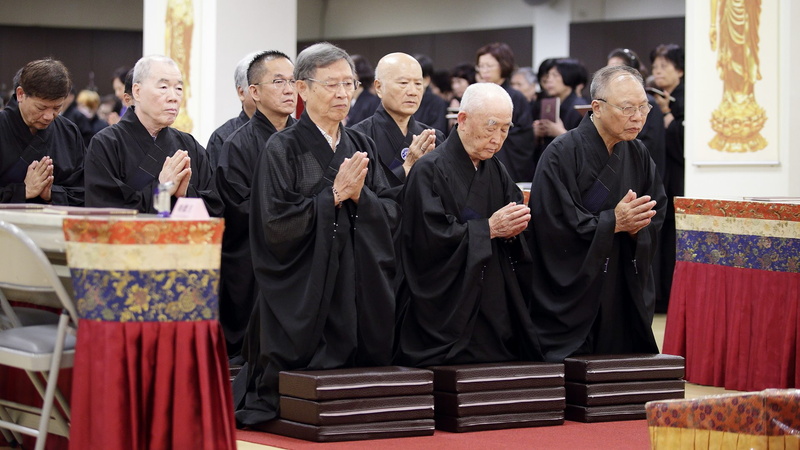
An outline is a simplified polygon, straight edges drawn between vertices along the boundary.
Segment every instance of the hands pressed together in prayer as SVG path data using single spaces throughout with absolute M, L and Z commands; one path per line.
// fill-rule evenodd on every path
M 489 218 L 490 238 L 494 238 L 499 237 L 508 239 L 517 235 L 526 229 L 531 218 L 530 209 L 528 206 L 511 202 L 498 210 Z
M 403 165 L 406 174 L 407 176 L 414 163 L 423 155 L 436 147 L 436 135 L 434 129 L 426 129 L 419 135 L 413 136 L 411 145 L 409 147 L 409 151 Z
M 53 160 L 48 156 L 44 156 L 41 160 L 32 162 L 28 167 L 24 181 L 26 199 L 41 197 L 45 202 L 50 202 L 51 198 L 51 190 L 54 178 L 53 173 Z
M 556 137 L 567 132 L 567 131 L 560 118 L 555 122 L 545 119 L 537 120 L 533 121 L 534 135 L 538 137 Z
M 361 190 L 364 184 L 368 169 L 369 160 L 366 152 L 356 152 L 352 157 L 347 158 L 343 161 L 335 178 L 332 187 L 335 205 L 338 206 L 346 200 L 350 199 L 357 203 L 360 197 Z
M 162 167 L 159 177 L 159 183 L 166 183 L 171 182 L 173 183 L 169 191 L 170 195 L 177 197 L 186 197 L 188 190 L 189 182 L 191 178 L 191 161 L 187 151 L 183 150 L 177 150 L 171 157 L 167 157 Z
M 615 233 L 620 232 L 627 232 L 632 236 L 645 227 L 650 224 L 652 218 L 657 212 L 653 209 L 656 205 L 656 202 L 652 200 L 650 196 L 646 195 L 641 197 L 637 197 L 636 193 L 630 190 L 617 205 L 614 210 L 616 219 Z

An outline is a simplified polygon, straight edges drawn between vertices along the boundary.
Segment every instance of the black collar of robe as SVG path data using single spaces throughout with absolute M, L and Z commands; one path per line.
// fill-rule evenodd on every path
M 406 135 L 403 135 L 399 126 L 394 119 L 385 109 L 381 103 L 376 112 L 373 119 L 376 123 L 391 145 L 390 147 L 378 145 L 377 150 L 381 159 L 390 170 L 394 170 L 397 167 L 403 164 L 402 150 L 410 145 L 413 137 L 414 131 L 417 126 L 417 122 L 412 115 L 409 119 L 407 127 L 408 131 Z
M 158 176 L 163 166 L 163 162 L 175 152 L 169 148 L 177 148 L 173 142 L 174 138 L 172 131 L 179 132 L 169 127 L 161 128 L 154 139 L 144 125 L 140 121 L 133 108 L 128 109 L 119 122 L 120 126 L 129 130 L 129 135 L 132 140 L 140 149 L 142 153 L 142 157 L 137 164 L 147 177 L 139 173 L 130 178 L 130 184 L 140 190 Z M 143 179 L 149 177 L 149 180 Z
M 480 161 L 476 167 L 461 140 L 456 126 L 441 147 L 441 151 L 448 154 L 454 162 L 457 176 L 465 186 L 469 186 L 469 194 L 466 198 L 467 202 L 459 206 L 460 218 L 462 222 L 478 218 L 488 218 L 493 212 L 488 209 L 488 199 L 487 194 L 491 187 L 487 184 L 492 177 L 486 176 L 476 177 L 476 174 L 482 174 L 494 167 L 497 172 L 505 172 L 499 160 L 495 157 Z
M 84 206 L 83 171 L 85 147 L 79 130 L 76 125 L 64 117 L 56 116 L 47 128 L 31 133 L 30 129 L 23 119 L 18 104 L 15 103 L 0 111 L 0 202 L 43 202 L 40 197 L 25 200 L 25 189 L 24 182 L 27 172 L 27 168 L 32 162 L 40 160 L 45 156 L 50 156 L 53 162 L 53 182 L 50 203 L 61 205 Z
M 255 113 L 248 121 L 253 122 L 253 126 L 263 130 L 270 135 L 276 133 L 277 131 L 276 127 L 272 123 L 260 110 L 256 109 Z M 292 122 L 293 118 L 288 117 L 286 124 L 288 127 Z
M 600 134 L 591 118 L 594 115 L 590 112 L 584 116 L 577 128 L 583 142 L 584 148 L 589 150 L 589 156 L 594 160 L 593 164 L 601 164 L 601 168 L 605 166 L 611 156 L 608 152 L 605 142 Z M 628 141 L 621 141 L 614 145 L 613 152 L 622 162 L 625 158 L 625 152 L 620 150 L 625 146 Z
M 489 160 L 480 161 L 476 167 L 465 148 L 458 132 L 458 126 L 455 126 L 448 138 L 441 146 L 443 151 L 449 154 L 453 155 L 453 160 L 456 162 L 457 174 L 465 183 L 470 184 L 475 175 L 476 171 L 480 170 L 491 160 L 498 161 L 494 157 Z
M 328 179 L 328 182 L 332 184 L 336 174 L 331 166 L 332 161 L 336 155 L 336 152 L 332 151 L 331 146 L 327 141 L 319 127 L 315 124 L 305 110 L 294 127 L 298 127 L 297 139 L 303 142 L 303 148 L 311 148 L 311 152 L 325 172 L 323 180 Z M 340 144 L 346 139 L 344 135 L 345 130 L 340 122 L 339 127 Z
M 403 135 L 399 126 L 381 104 L 372 118 L 372 135 L 375 141 L 378 155 L 386 170 L 387 177 L 393 186 L 401 186 L 405 180 L 405 171 L 402 167 L 404 163 L 403 152 L 407 150 L 411 143 L 415 134 L 428 127 L 415 120 L 412 114 L 407 125 L 407 134 Z M 437 130 L 437 141 L 439 141 L 439 133 Z M 371 121 L 367 119 L 363 124 Z
M 29 164 L 35 160 L 40 159 L 44 154 L 39 155 L 37 151 L 37 154 L 29 153 L 35 143 L 34 141 L 46 142 L 50 137 L 56 121 L 61 120 L 67 120 L 60 116 L 56 116 L 51 124 L 46 128 L 42 130 L 37 130 L 35 134 L 31 132 L 29 127 L 24 121 L 21 115 L 18 103 L 8 106 L 0 113 L 7 115 L 13 136 L 21 145 L 27 147 L 23 153 L 18 155 L 14 155 L 15 157 L 19 156 Z M 8 149 L 3 149 L 3 153 L 5 157 Z
M 260 111 L 261 110 L 256 109 L 255 114 L 248 120 L 258 124 L 259 129 L 260 128 L 267 130 L 270 136 L 278 131 L 274 124 L 270 121 L 268 117 Z M 291 116 L 287 116 L 287 118 L 283 130 L 295 124 L 298 121 Z

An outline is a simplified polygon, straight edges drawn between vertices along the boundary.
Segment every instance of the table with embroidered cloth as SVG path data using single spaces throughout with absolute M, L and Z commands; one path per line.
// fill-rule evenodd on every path
M 70 448 L 160 448 L 235 449 L 235 425 L 225 343 L 218 320 L 218 294 L 221 241 L 224 226 L 221 220 L 170 220 L 151 218 L 65 218 L 63 224 L 67 255 L 80 319 L 72 387 L 72 416 Z
M 800 390 L 789 390 L 769 389 L 763 391 L 712 396 L 690 399 L 647 402 L 646 410 L 652 450 L 764 449 L 779 450 L 800 448 Z
M 755 391 L 770 388 L 800 388 L 800 262 L 800 204 L 783 202 L 734 201 L 675 198 L 677 240 L 676 264 L 665 332 L 663 352 L 683 356 L 686 360 L 686 380 L 693 383 L 716 386 L 742 391 Z

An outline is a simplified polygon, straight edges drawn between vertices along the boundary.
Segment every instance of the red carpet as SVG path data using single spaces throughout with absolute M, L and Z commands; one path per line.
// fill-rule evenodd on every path
M 648 428 L 646 420 L 613 422 L 589 424 L 567 421 L 561 426 L 542 427 L 466 433 L 450 433 L 437 430 L 433 436 L 334 443 L 316 443 L 260 432 L 237 430 L 237 439 L 244 441 L 287 449 L 322 449 L 326 450 L 353 449 L 429 449 L 433 450 L 494 449 L 518 449 L 525 448 L 555 450 L 561 449 L 570 450 L 612 449 L 619 450 L 641 450 L 650 448 Z

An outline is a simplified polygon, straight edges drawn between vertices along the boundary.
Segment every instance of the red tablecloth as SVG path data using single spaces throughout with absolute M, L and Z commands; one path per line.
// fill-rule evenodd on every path
M 235 449 L 235 424 L 225 342 L 218 321 L 218 296 L 220 247 L 223 225 L 221 220 L 190 221 L 127 219 L 97 220 L 64 219 L 68 258 L 80 320 L 73 373 L 70 449 Z
M 800 205 L 689 199 L 677 198 L 676 203 L 677 243 L 677 261 L 665 332 L 664 352 L 686 357 L 686 381 L 744 391 L 778 388 L 800 387 L 800 263 Z

